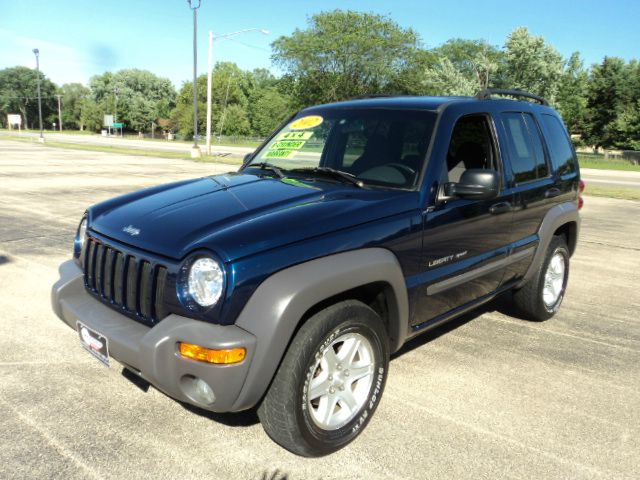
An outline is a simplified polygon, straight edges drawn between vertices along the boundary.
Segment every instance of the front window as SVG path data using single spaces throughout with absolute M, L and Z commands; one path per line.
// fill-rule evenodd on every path
M 331 109 L 319 109 L 302 113 L 276 134 L 272 140 L 254 156 L 248 167 L 267 165 L 277 168 L 288 176 L 307 172 L 313 173 L 314 169 L 332 169 L 352 176 L 366 185 L 373 185 L 406 188 L 415 186 L 424 161 L 431 137 L 436 114 L 428 111 L 372 109 Z

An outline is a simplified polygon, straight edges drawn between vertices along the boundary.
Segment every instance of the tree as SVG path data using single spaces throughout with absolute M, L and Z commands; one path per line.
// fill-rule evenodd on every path
M 282 94 L 274 87 L 255 89 L 250 98 L 248 110 L 252 132 L 257 135 L 262 136 L 266 136 L 272 132 L 279 124 L 295 111 L 292 105 L 292 99 Z
M 148 71 L 136 69 L 119 70 L 115 73 L 108 72 L 91 78 L 90 84 L 93 100 L 97 104 L 104 114 L 117 114 L 117 121 L 140 132 L 147 131 L 151 128 L 152 122 L 159 118 L 165 118 L 169 116 L 175 104 L 176 92 L 170 80 L 165 78 L 159 77 Z
M 85 97 L 80 103 L 80 122 L 87 130 L 98 131 L 103 127 L 103 122 L 104 108 L 90 97 Z
M 461 73 L 468 81 L 477 84 L 480 89 L 485 89 L 491 86 L 501 87 L 504 81 L 500 78 L 506 58 L 504 52 L 482 40 L 467 40 L 458 38 L 449 40 L 439 47 L 432 51 L 440 58 L 444 57 L 449 61 L 456 71 Z
M 526 27 L 521 27 L 514 30 L 508 37 L 505 45 L 506 53 L 506 59 L 504 76 L 506 84 L 511 88 L 524 90 L 544 97 L 553 102 L 558 91 L 559 81 L 563 72 L 563 58 L 554 47 L 546 43 L 542 36 L 532 36 Z
M 617 146 L 624 149 L 640 151 L 640 99 L 639 99 L 625 106 L 616 119 L 615 127 L 619 131 L 620 137 Z
M 389 92 L 394 86 L 398 73 L 407 68 L 406 62 L 419 45 L 418 35 L 412 29 L 404 29 L 388 17 L 375 14 L 335 10 L 314 15 L 310 18 L 308 28 L 304 30 L 297 29 L 289 36 L 280 37 L 272 44 L 273 52 L 272 58 L 275 64 L 291 77 L 292 95 L 298 106 L 336 101 L 369 94 Z
M 622 88 L 626 71 L 623 59 L 612 57 L 605 57 L 602 64 L 592 66 L 587 97 L 587 123 L 585 139 L 589 143 L 597 148 L 609 148 L 618 144 L 621 140 L 617 123 L 617 119 L 622 107 L 623 99 Z
M 227 106 L 222 112 L 217 123 L 216 131 L 222 135 L 235 136 L 248 135 L 251 131 L 251 126 L 248 118 L 246 109 L 238 104 Z
M 476 94 L 481 88 L 480 81 L 476 77 L 467 75 L 454 65 L 449 58 L 442 57 L 437 65 L 424 71 L 424 82 L 426 91 L 432 95 L 449 95 L 472 96 Z
M 21 66 L 0 70 L 0 122 L 6 122 L 6 115 L 18 113 L 22 115 L 24 128 L 38 128 L 38 105 L 37 84 L 38 76 L 37 71 Z M 49 116 L 57 114 L 57 101 L 55 97 L 57 86 L 47 78 L 41 71 L 40 74 L 42 109 L 42 113 L 45 129 L 47 126 L 46 121 Z
M 79 83 L 71 83 L 62 85 L 59 90 L 59 94 L 63 96 L 61 98 L 63 126 L 68 129 L 73 128 L 82 130 L 84 126 L 84 122 L 82 120 L 82 111 L 83 99 L 90 97 L 91 91 L 86 87 Z
M 245 131 L 247 135 L 252 127 L 245 128 L 244 119 L 248 122 L 247 109 L 249 96 L 257 84 L 264 82 L 268 83 L 276 80 L 264 71 L 245 72 L 232 62 L 219 62 L 215 65 L 212 75 L 212 122 L 214 133 L 219 133 L 220 121 L 225 110 L 227 111 L 227 116 L 223 124 L 225 132 L 235 132 L 228 134 L 240 135 L 239 131 Z M 193 82 L 185 82 L 179 92 L 176 101 L 176 106 L 171 115 L 171 127 L 186 137 L 193 136 Z M 206 135 L 206 122 L 207 80 L 206 75 L 202 75 L 197 78 L 198 118 L 198 130 L 202 136 Z M 232 109 L 228 110 L 233 106 L 240 107 Z M 231 127 L 227 122 L 231 119 Z M 240 114 L 240 108 L 244 113 Z
M 556 100 L 559 111 L 571 133 L 580 134 L 584 133 L 585 127 L 585 119 L 587 111 L 588 72 L 583 67 L 583 63 L 578 52 L 574 52 L 569 59 L 559 82 Z

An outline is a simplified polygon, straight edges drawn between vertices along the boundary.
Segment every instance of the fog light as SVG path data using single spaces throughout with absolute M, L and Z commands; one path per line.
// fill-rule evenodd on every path
M 221 349 L 221 350 L 205 348 L 197 345 L 185 343 L 180 343 L 180 353 L 183 357 L 198 361 L 219 364 L 231 364 L 241 362 L 246 356 L 246 349 L 241 347 L 230 349 Z
M 211 404 L 215 402 L 215 395 L 213 391 L 209 385 L 203 380 L 198 378 L 194 383 L 194 388 L 193 395 L 196 399 L 205 404 Z

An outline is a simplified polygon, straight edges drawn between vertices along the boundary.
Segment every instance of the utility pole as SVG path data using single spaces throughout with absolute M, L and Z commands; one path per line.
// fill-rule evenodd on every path
M 58 100 L 58 108 L 59 124 L 59 128 L 60 132 L 62 132 L 63 126 L 62 122 L 61 109 L 61 99 L 62 95 L 61 94 L 57 94 L 56 96 Z
M 43 128 L 42 118 L 41 97 L 40 79 L 39 62 L 39 49 L 36 48 L 32 50 L 36 58 L 37 82 L 38 107 L 39 113 L 39 124 L 40 132 L 39 141 L 44 143 Z
M 206 135 L 206 150 L 207 154 L 211 154 L 211 143 L 212 121 L 212 81 L 213 59 L 213 47 L 214 39 L 221 39 L 230 38 L 241 34 L 258 31 L 264 35 L 270 35 L 269 31 L 265 29 L 250 28 L 234 32 L 214 36 L 213 32 L 209 31 L 208 67 L 207 82 L 207 112 Z
M 206 129 L 206 151 L 207 155 L 211 155 L 211 134 L 212 112 L 212 71 L 213 67 L 212 65 L 213 45 L 214 35 L 212 31 L 209 31 L 208 60 L 207 85 L 207 106 Z
M 231 81 L 233 76 L 231 75 L 230 74 L 228 81 L 225 98 L 223 110 L 221 118 L 221 122 L 219 134 L 218 139 L 218 144 L 219 142 L 220 144 L 225 120 L 226 120 L 226 112 L 228 100 Z
M 201 5 L 201 0 L 188 0 L 189 6 L 193 12 L 193 92 L 194 114 L 193 120 L 194 126 L 194 136 L 193 134 L 194 143 L 191 152 L 192 158 L 197 158 L 201 156 L 201 152 L 198 146 L 198 128 L 197 81 L 197 12 Z

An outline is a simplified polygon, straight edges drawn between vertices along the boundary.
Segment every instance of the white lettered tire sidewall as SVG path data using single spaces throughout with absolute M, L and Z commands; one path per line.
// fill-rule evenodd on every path
M 308 457 L 316 457 L 330 454 L 344 447 L 361 433 L 371 419 L 380 401 L 387 378 L 389 361 L 389 343 L 387 333 L 380 316 L 367 305 L 357 300 L 344 300 L 324 308 L 306 319 L 294 336 L 271 384 L 258 410 L 258 415 L 265 431 L 273 440 L 291 452 Z M 334 428 L 321 429 L 321 424 L 314 420 L 309 409 L 314 407 L 306 400 L 307 388 L 318 362 L 318 355 L 323 355 L 326 349 L 333 348 L 331 343 L 350 332 L 367 341 L 367 361 L 373 366 L 371 383 L 364 383 L 368 393 L 358 392 L 359 403 L 354 407 L 359 409 L 355 415 L 344 418 L 344 424 L 338 422 Z
M 373 415 L 379 403 L 386 381 L 388 366 L 388 354 L 379 333 L 370 325 L 353 319 L 354 325 L 349 320 L 346 325 L 342 325 L 335 328 L 328 334 L 310 357 L 307 365 L 303 383 L 298 390 L 300 398 L 299 407 L 300 420 L 304 423 L 307 437 L 310 443 L 318 442 L 344 445 L 354 439 L 367 424 Z M 373 348 L 374 358 L 373 378 L 366 401 L 361 409 L 355 417 L 343 426 L 335 430 L 324 430 L 317 426 L 309 415 L 307 397 L 308 385 L 312 378 L 314 373 L 316 362 L 338 337 L 350 333 L 357 333 L 364 336 L 370 341 Z

